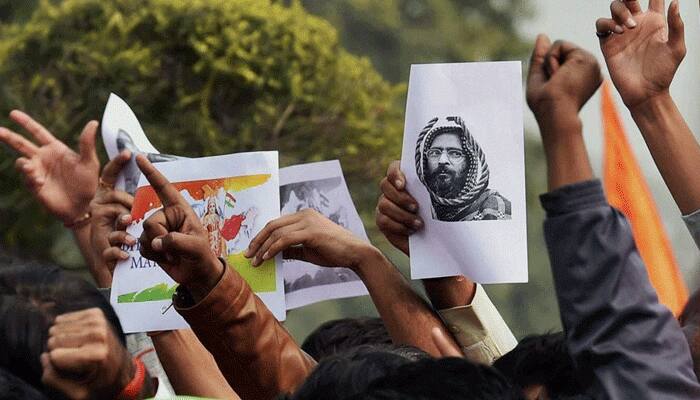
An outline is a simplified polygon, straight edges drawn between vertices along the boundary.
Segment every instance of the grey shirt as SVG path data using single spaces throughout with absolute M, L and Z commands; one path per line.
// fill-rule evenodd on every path
M 560 311 L 569 350 L 575 362 L 579 376 L 595 398 L 606 399 L 700 399 L 700 386 L 693 371 L 689 347 L 677 322 L 669 310 L 658 302 L 656 294 L 649 281 L 645 267 L 635 246 L 631 230 L 624 216 L 608 204 L 599 181 L 594 180 L 567 186 L 540 197 L 547 214 L 544 228 Z
M 700 210 L 696 210 L 690 214 L 682 217 L 696 244 L 700 249 Z

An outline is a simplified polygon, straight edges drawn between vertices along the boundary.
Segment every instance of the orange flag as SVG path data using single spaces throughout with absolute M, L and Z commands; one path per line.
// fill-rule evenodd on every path
M 616 109 L 611 90 L 612 85 L 608 82 L 604 82 L 602 96 L 602 106 L 605 146 L 603 171 L 605 189 L 609 203 L 622 211 L 630 222 L 637 247 L 646 266 L 650 280 L 657 293 L 660 302 L 668 307 L 676 316 L 680 314 L 688 298 L 688 292 L 676 262 L 671 245 L 663 226 L 652 196 L 626 137 L 621 121 Z

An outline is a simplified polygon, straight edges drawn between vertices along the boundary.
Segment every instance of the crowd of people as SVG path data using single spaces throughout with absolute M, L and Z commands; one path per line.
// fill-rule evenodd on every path
M 107 296 L 116 263 L 128 257 L 122 246 L 139 244 L 142 255 L 158 264 L 179 285 L 173 297 L 174 307 L 192 329 L 147 333 L 175 394 L 205 398 L 257 400 L 284 399 L 700 399 L 700 291 L 693 295 L 679 319 L 658 301 L 624 215 L 607 203 L 600 181 L 594 177 L 583 139 L 583 126 L 578 113 L 602 84 L 601 69 L 595 57 L 575 44 L 541 35 L 536 39 L 527 77 L 527 102 L 538 122 L 547 161 L 548 192 L 540 197 L 546 214 L 545 235 L 564 332 L 536 334 L 517 341 L 481 286 L 464 276 L 423 280 L 428 299 L 419 296 L 380 250 L 315 211 L 306 209 L 269 222 L 253 239 L 245 254 L 255 266 L 282 253 L 285 258 L 305 260 L 324 267 L 348 267 L 363 280 L 381 318 L 353 318 L 329 321 L 317 328 L 300 347 L 236 271 L 211 252 L 205 229 L 186 201 L 148 159 L 140 155 L 135 160 L 161 200 L 164 207 L 146 219 L 141 238 L 127 235 L 133 196 L 114 188 L 119 173 L 133 155 L 127 149 L 100 169 L 95 145 L 98 122 L 89 122 L 80 136 L 80 151 L 75 153 L 30 116 L 16 109 L 10 115 L 34 140 L 0 127 L 0 139 L 21 155 L 15 163 L 37 201 L 72 231 L 97 286 L 53 267 L 21 263 L 0 269 L 0 397 L 6 399 L 143 399 L 155 396 L 163 386 L 130 346 Z M 673 0 L 667 10 L 663 0 L 650 0 L 646 9 L 636 0 L 615 0 L 609 18 L 600 18 L 595 25 L 610 77 L 634 119 L 694 239 L 700 246 L 700 179 L 694 169 L 700 166 L 700 147 L 668 91 L 687 50 L 678 0 Z M 375 222 L 391 244 L 409 256 L 408 237 L 424 227 L 398 162 L 393 162 L 381 182 Z

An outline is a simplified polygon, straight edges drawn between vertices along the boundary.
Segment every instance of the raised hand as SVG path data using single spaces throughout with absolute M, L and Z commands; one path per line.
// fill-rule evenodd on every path
M 616 0 L 611 3 L 611 18 L 601 18 L 595 22 L 602 50 L 612 80 L 628 108 L 632 108 L 644 102 L 650 98 L 667 92 L 675 74 L 686 53 L 683 22 L 681 18 L 678 0 L 671 1 L 666 18 L 664 0 L 650 0 L 648 10 L 643 12 L 638 0 Z
M 94 199 L 90 203 L 91 222 L 90 237 L 90 247 L 93 253 L 93 260 L 91 272 L 97 283 L 101 287 L 110 287 L 112 274 L 118 260 L 124 258 L 122 253 L 126 254 L 119 249 L 111 249 L 110 237 L 121 237 L 124 241 L 118 245 L 124 244 L 131 245 L 135 244 L 135 239 L 126 234 L 124 230 L 130 221 L 122 218 L 128 218 L 133 202 L 133 196 L 125 192 L 116 190 L 114 186 L 120 172 L 130 159 L 131 154 L 128 150 L 119 154 L 104 167 Z M 118 258 L 112 257 L 117 250 Z
M 49 337 L 47 343 L 47 352 L 40 357 L 43 370 L 42 383 L 63 393 L 70 399 L 92 399 L 115 398 L 132 379 L 135 370 L 131 357 L 121 342 L 99 307 L 58 315 L 49 331 Z
M 23 173 L 27 185 L 39 202 L 52 214 L 69 226 L 82 218 L 88 212 L 89 204 L 94 196 L 98 182 L 99 162 L 95 147 L 95 139 L 98 125 L 97 121 L 90 121 L 85 127 L 80 137 L 80 154 L 76 153 L 55 137 L 45 128 L 26 114 L 18 110 L 10 112 L 10 118 L 20 125 L 33 136 L 37 144 L 4 127 L 0 127 L 0 141 L 4 142 L 22 155 L 15 161 L 16 168 Z
M 149 217 L 143 224 L 143 232 L 139 240 L 143 256 L 158 263 L 173 280 L 188 288 L 195 298 L 201 298 L 215 286 L 222 274 L 224 266 L 213 254 L 210 248 L 207 234 L 199 219 L 189 205 L 172 184 L 142 155 L 138 155 L 136 159 L 138 166 L 151 185 L 163 204 L 163 208 Z
M 599 66 L 594 56 L 572 43 L 564 41 L 557 41 L 552 44 L 546 35 L 538 35 L 531 59 L 530 69 L 527 81 L 527 103 L 540 123 L 551 118 L 555 118 L 563 112 L 576 117 L 583 106 L 597 90 L 602 82 L 602 78 Z
M 354 270 L 365 259 L 368 254 L 375 253 L 376 249 L 368 243 L 356 237 L 349 231 L 331 221 L 324 216 L 312 209 L 306 209 L 293 214 L 284 216 L 268 223 L 251 242 L 245 254 L 249 258 L 253 257 L 252 266 L 259 266 L 266 260 L 274 258 L 279 252 L 284 251 L 284 258 L 302 260 L 322 266 L 333 267 L 346 267 Z
M 578 114 L 580 110 L 600 86 L 602 79 L 599 66 L 594 56 L 569 42 L 559 41 L 552 44 L 546 35 L 539 35 L 536 40 L 527 81 L 527 102 L 534 114 L 539 125 L 548 166 L 548 179 L 549 189 L 553 190 L 562 186 L 591 179 L 593 175 L 583 139 L 582 123 Z
M 409 249 L 408 236 L 424 227 L 423 220 L 417 215 L 418 203 L 406 190 L 406 179 L 400 168 L 400 161 L 393 161 L 388 168 L 387 175 L 380 183 L 382 194 L 379 198 L 375 215 L 376 224 L 391 244 L 409 256 Z

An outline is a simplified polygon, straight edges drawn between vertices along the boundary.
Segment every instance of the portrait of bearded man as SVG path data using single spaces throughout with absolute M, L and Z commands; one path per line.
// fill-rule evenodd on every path
M 511 219 L 511 202 L 494 190 L 489 189 L 489 170 L 485 154 L 467 128 L 462 118 L 457 116 L 449 116 L 442 122 L 437 118 L 431 119 L 419 134 L 416 146 L 416 170 L 418 177 L 430 194 L 432 216 L 434 220 L 450 222 Z

